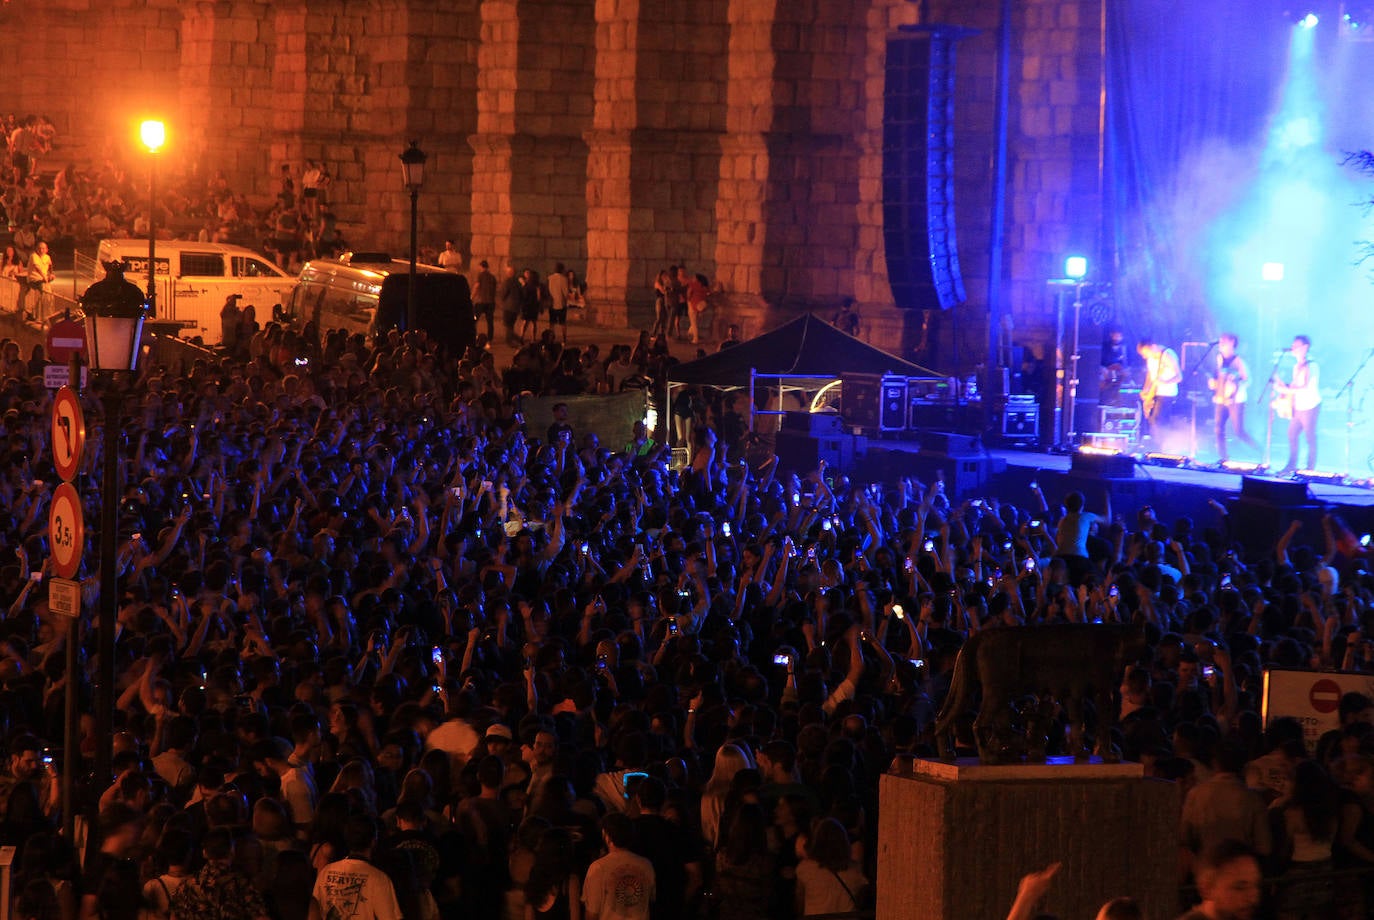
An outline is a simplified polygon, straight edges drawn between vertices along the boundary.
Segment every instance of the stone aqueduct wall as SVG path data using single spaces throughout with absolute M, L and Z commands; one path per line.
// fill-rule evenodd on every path
M 885 41 L 902 24 L 949 22 L 984 30 L 960 44 L 957 156 L 959 239 L 970 304 L 938 319 L 936 355 L 950 371 L 982 359 L 986 331 L 997 0 L 200 0 L 14 0 L 0 9 L 0 58 L 8 61 L 0 110 L 47 113 L 61 130 L 60 163 L 116 157 L 137 168 L 136 119 L 155 112 L 170 122 L 165 170 L 225 171 L 232 185 L 268 199 L 280 164 L 322 157 L 336 176 L 332 205 L 357 245 L 404 249 L 409 215 L 396 155 L 413 138 L 432 156 L 421 203 L 421 233 L 428 244 L 453 236 L 474 257 L 547 269 L 557 259 L 583 269 L 602 320 L 622 320 L 626 304 L 646 302 L 656 269 L 676 261 L 721 280 L 752 334 L 789 313 L 855 296 L 864 306 L 866 336 L 895 349 L 921 321 L 892 307 L 883 249 L 881 137 Z M 1099 0 L 1014 0 L 1006 282 L 1020 340 L 1043 339 L 1051 321 L 1045 287 L 1067 249 L 1097 249 Z

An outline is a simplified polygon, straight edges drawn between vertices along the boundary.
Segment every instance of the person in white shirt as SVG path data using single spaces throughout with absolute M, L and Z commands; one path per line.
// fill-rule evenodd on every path
M 588 867 L 582 889 L 582 897 L 587 920 L 648 920 L 651 904 L 655 898 L 655 872 L 650 861 L 631 852 L 635 830 L 633 821 L 626 813 L 612 812 L 602 819 L 602 837 L 607 853 Z
M 386 873 L 372 864 L 370 859 L 377 837 L 376 820 L 366 815 L 353 815 L 346 820 L 343 835 L 349 851 L 345 858 L 325 865 L 316 878 L 309 910 L 309 920 L 400 920 L 402 915 L 392 883 Z
M 453 240 L 446 240 L 444 244 L 444 250 L 438 257 L 437 264 L 445 270 L 452 273 L 461 273 L 463 265 L 463 259 L 461 254 L 456 248 Z
M 1178 394 L 1178 386 L 1182 378 L 1181 366 L 1177 354 L 1172 349 L 1156 343 L 1148 337 L 1140 340 L 1137 345 L 1137 351 L 1145 361 L 1147 373 L 1146 382 L 1140 393 L 1144 414 L 1141 434 L 1148 436 L 1155 436 L 1159 429 L 1167 425 L 1171 412 L 1172 405 Z
M 30 256 L 27 273 L 28 291 L 38 299 L 34 310 L 35 318 L 41 321 L 47 314 L 50 300 L 51 286 L 55 278 L 52 265 L 52 259 L 46 242 L 40 240 Z
M 1310 340 L 1305 334 L 1294 337 L 1290 350 L 1296 359 L 1289 382 L 1275 381 L 1274 387 L 1281 400 L 1290 400 L 1291 416 L 1288 427 L 1289 457 L 1287 464 L 1277 475 L 1289 475 L 1298 468 L 1300 437 L 1306 437 L 1308 458 L 1304 469 L 1317 469 L 1317 426 L 1321 400 L 1319 389 L 1319 367 L 1316 361 L 1309 358 Z

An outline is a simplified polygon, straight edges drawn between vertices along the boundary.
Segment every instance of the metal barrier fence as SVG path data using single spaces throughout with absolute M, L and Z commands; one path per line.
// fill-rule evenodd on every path
M 33 314 L 40 323 L 69 311 L 74 312 L 79 311 L 79 305 L 74 299 L 55 292 L 36 292 L 28 289 L 27 283 L 7 278 L 0 278 L 0 312 L 14 313 L 27 312 Z

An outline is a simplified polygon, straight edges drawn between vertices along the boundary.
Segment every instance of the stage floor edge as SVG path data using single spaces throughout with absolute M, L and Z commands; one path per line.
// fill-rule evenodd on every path
M 1228 471 L 1160 466 L 1137 463 L 1134 480 L 1104 480 L 1113 483 L 1151 481 L 1169 486 L 1204 489 L 1232 497 L 1240 495 L 1243 477 L 1271 479 L 1262 473 L 1242 474 Z M 1004 460 L 1008 467 L 1006 475 L 1039 471 L 1056 476 L 1068 476 L 1073 458 L 1066 454 L 1004 449 L 995 449 L 988 452 L 990 456 Z M 1308 489 L 1316 502 L 1349 508 L 1374 510 L 1374 488 L 1315 481 L 1308 481 Z M 1208 496 L 1197 496 L 1204 503 Z M 1093 497 L 1089 495 L 1089 506 L 1093 505 Z

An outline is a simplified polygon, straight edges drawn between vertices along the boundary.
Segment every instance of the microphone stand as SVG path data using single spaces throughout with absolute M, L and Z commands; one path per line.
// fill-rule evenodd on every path
M 1191 386 L 1193 381 L 1199 370 L 1206 365 L 1210 356 L 1219 344 L 1219 339 L 1210 343 L 1201 357 L 1191 366 L 1181 382 L 1181 391 L 1188 394 L 1191 409 L 1190 458 L 1193 462 L 1197 462 L 1198 448 L 1197 419 L 1197 397 Z
M 1349 477 L 1354 423 L 1354 406 L 1353 401 L 1354 385 L 1363 370 L 1374 356 L 1374 349 L 1371 349 L 1335 396 L 1339 399 L 1342 394 L 1347 396 L 1346 417 L 1346 432 L 1344 476 Z
M 1275 360 L 1267 377 L 1266 382 L 1259 395 L 1256 405 L 1265 404 L 1267 396 L 1272 390 L 1279 366 L 1287 352 L 1286 348 L 1275 353 Z M 1271 464 L 1272 439 L 1274 424 L 1274 411 L 1272 403 L 1268 403 L 1266 441 L 1264 459 L 1264 467 L 1267 471 Z

